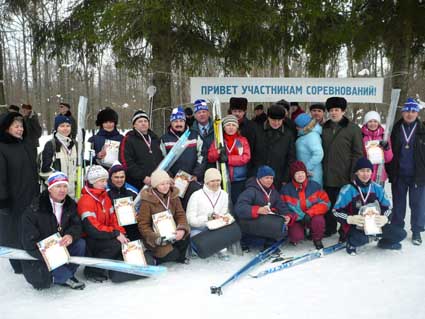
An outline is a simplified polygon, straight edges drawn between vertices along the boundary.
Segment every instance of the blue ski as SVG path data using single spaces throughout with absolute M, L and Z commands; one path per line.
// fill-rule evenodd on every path
M 104 259 L 88 257 L 84 257 L 70 256 L 69 262 L 81 265 L 110 270 L 148 277 L 158 275 L 166 271 L 166 267 L 160 266 L 153 266 L 149 265 L 145 266 L 130 264 L 123 261 L 117 260 Z M 23 250 L 1 246 L 0 247 L 0 258 L 5 258 L 25 260 L 38 260 L 33 257 Z
M 225 286 L 235 281 L 254 267 L 258 265 L 268 259 L 272 256 L 274 252 L 276 252 L 283 243 L 286 242 L 286 239 L 281 239 L 265 250 L 259 253 L 252 259 L 224 282 L 219 286 L 211 286 L 210 289 L 211 294 L 223 295 L 222 288 Z
M 335 252 L 345 248 L 346 244 L 344 243 L 339 243 L 334 245 L 309 253 L 296 257 L 292 257 L 292 258 L 277 265 L 264 270 L 262 270 L 254 274 L 249 275 L 254 278 L 259 278 L 297 265 L 305 263 L 312 260 L 317 259 Z

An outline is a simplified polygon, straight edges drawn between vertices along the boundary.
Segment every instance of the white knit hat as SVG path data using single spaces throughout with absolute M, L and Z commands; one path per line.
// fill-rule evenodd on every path
M 213 180 L 220 180 L 221 182 L 221 175 L 219 171 L 215 168 L 210 168 L 206 170 L 204 177 L 204 182 L 205 184 Z
M 380 123 L 381 123 L 381 118 L 378 112 L 374 111 L 370 111 L 366 113 L 364 119 L 363 124 L 367 124 L 370 120 L 375 120 Z
M 151 186 L 154 188 L 156 188 L 159 184 L 170 181 L 171 180 L 170 177 L 166 171 L 162 170 L 155 170 L 151 175 Z
M 89 183 L 93 185 L 95 182 L 101 179 L 108 179 L 109 177 L 108 171 L 101 166 L 99 165 L 94 165 L 90 167 L 89 167 L 86 175 L 86 179 Z

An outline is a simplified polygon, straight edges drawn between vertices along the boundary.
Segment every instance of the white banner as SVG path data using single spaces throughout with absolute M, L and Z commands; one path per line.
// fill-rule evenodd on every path
M 247 98 L 249 102 L 275 102 L 281 99 L 284 99 L 290 102 L 325 102 L 327 98 L 334 96 L 345 97 L 349 103 L 383 103 L 383 96 L 384 78 L 259 78 L 237 77 L 191 77 L 191 98 L 192 102 L 198 98 L 211 99 L 217 96 L 221 102 L 227 103 L 231 97 L 243 97 Z

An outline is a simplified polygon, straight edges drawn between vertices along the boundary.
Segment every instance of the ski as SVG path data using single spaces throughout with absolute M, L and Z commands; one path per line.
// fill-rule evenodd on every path
M 84 185 L 84 166 L 85 138 L 85 119 L 87 111 L 87 106 L 88 100 L 85 96 L 80 96 L 78 107 L 78 119 L 77 146 L 78 153 L 77 162 L 77 176 L 76 195 L 76 199 L 79 199 L 81 195 L 81 191 Z
M 224 150 L 224 143 L 222 123 L 221 109 L 221 105 L 219 99 L 215 97 L 212 104 L 213 104 L 212 108 L 213 114 L 213 123 L 214 129 L 215 145 L 218 150 Z M 219 171 L 220 170 L 222 177 L 223 190 L 228 193 L 230 199 L 230 181 L 227 167 L 226 163 L 217 163 Z
M 237 271 L 219 286 L 211 286 L 210 289 L 211 294 L 216 294 L 219 296 L 223 294 L 223 287 L 237 280 L 254 267 L 262 263 L 272 257 L 275 252 L 279 249 L 279 247 L 287 241 L 287 239 L 281 239 L 265 250 L 259 253 L 252 259 L 246 264 Z
M 123 261 L 97 258 L 87 257 L 70 256 L 69 262 L 71 263 L 103 269 L 116 271 L 131 274 L 148 277 L 155 276 L 164 273 L 166 270 L 166 268 L 162 266 L 154 266 L 150 265 L 144 266 L 132 264 L 127 263 Z M 4 258 L 24 260 L 38 260 L 35 258 L 30 255 L 24 250 L 0 246 L 0 258 Z
M 289 257 L 288 260 L 284 260 L 279 264 L 275 266 L 265 269 L 253 274 L 250 274 L 251 277 L 256 278 L 260 278 L 273 273 L 301 264 L 308 262 L 312 260 L 318 259 L 330 254 L 338 251 L 346 247 L 346 243 L 337 243 L 337 244 L 312 252 L 296 257 Z
M 185 150 L 187 146 L 187 141 L 190 134 L 190 130 L 188 128 L 182 135 L 179 139 L 160 163 L 157 168 L 166 171 L 168 171 L 174 164 L 182 154 Z

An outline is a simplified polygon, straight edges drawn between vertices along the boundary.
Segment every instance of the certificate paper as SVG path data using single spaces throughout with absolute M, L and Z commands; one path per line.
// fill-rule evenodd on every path
M 137 223 L 136 219 L 136 215 L 134 207 L 134 203 L 132 197 L 126 197 L 122 198 L 116 199 L 114 201 L 114 206 L 118 221 L 118 222 L 120 226 L 124 226 L 128 225 L 135 224 Z
M 373 164 L 383 164 L 384 162 L 384 153 L 382 149 L 379 145 L 379 141 L 377 140 L 372 140 L 367 142 L 365 146 L 367 155 L 367 157 L 371 162 Z
M 144 254 L 144 249 L 143 245 L 140 240 L 135 240 L 137 241 L 133 241 L 126 244 L 122 244 L 122 254 L 125 262 L 132 264 L 146 266 L 147 264 Z
M 106 153 L 105 157 L 101 161 L 104 166 L 106 166 L 111 167 L 115 161 L 118 161 L 119 152 L 120 142 L 106 139 L 108 140 L 105 140 L 104 149 Z
M 152 215 L 154 231 L 158 233 L 161 237 L 165 237 L 166 239 L 170 239 L 175 238 L 176 232 L 176 225 L 172 214 L 167 210 L 162 212 L 158 213 Z
M 58 232 L 52 235 L 37 243 L 38 249 L 39 249 L 48 268 L 50 272 L 51 271 L 69 262 L 70 257 L 68 251 L 65 247 L 60 245 L 59 243 L 62 238 Z
M 190 182 L 192 175 L 189 174 L 181 170 L 179 170 L 174 179 L 174 185 L 179 191 L 179 195 L 177 195 L 181 198 L 183 198 L 186 192 Z

